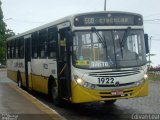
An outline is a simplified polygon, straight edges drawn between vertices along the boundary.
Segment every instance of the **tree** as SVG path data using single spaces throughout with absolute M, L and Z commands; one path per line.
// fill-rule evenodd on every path
M 1 7 L 2 4 L 0 0 L 0 63 L 4 64 L 5 62 L 5 58 L 6 54 L 5 56 L 6 48 L 6 42 L 5 44 L 6 38 L 5 34 L 6 30 L 6 25 L 4 21 L 3 20 L 3 13 Z
M 1 64 L 5 64 L 6 62 L 6 40 L 7 38 L 12 36 L 16 34 L 11 30 L 9 29 L 6 29 L 6 25 L 3 19 L 3 13 L 1 8 L 2 2 L 1 4 L 1 0 L 0 1 L 0 62 Z

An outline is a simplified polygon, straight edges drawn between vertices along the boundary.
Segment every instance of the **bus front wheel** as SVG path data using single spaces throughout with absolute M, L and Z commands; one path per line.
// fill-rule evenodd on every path
M 59 106 L 60 106 L 60 99 L 58 97 L 58 88 L 56 86 L 52 86 L 51 90 L 51 94 L 53 102 L 54 105 Z

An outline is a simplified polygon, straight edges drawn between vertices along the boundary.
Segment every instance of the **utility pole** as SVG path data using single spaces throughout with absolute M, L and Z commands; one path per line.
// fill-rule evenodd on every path
M 106 11 L 106 0 L 104 2 L 104 11 Z

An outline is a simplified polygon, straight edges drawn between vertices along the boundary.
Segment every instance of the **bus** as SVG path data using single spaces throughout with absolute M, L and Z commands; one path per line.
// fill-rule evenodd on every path
M 86 103 L 102 101 L 107 104 L 112 104 L 117 100 L 148 96 L 148 94 L 147 63 L 146 56 L 149 52 L 147 34 L 144 34 L 143 23 L 143 19 L 142 15 L 135 13 L 116 11 L 104 11 L 102 12 L 96 12 L 84 13 L 72 15 L 44 25 L 20 34 L 14 36 L 7 39 L 7 76 L 11 79 L 16 82 L 19 87 L 24 87 L 27 89 L 37 91 L 46 94 L 51 95 L 53 100 L 53 104 L 60 105 L 64 100 L 73 103 Z

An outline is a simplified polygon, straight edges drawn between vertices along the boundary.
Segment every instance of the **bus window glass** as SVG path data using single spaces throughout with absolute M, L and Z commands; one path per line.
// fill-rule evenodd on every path
M 14 58 L 14 39 L 11 43 L 11 58 Z
M 145 54 L 144 40 L 143 35 L 143 31 L 141 30 L 132 30 L 128 35 L 127 40 L 125 41 L 123 46 L 122 47 L 121 42 L 123 38 L 123 36 L 125 31 L 114 31 L 115 48 L 116 51 L 115 52 L 117 60 L 117 65 L 118 67 L 122 67 L 137 66 L 142 65 L 146 63 Z M 117 36 L 119 37 L 116 37 Z
M 98 35 L 97 37 L 96 33 L 88 31 L 84 31 L 86 32 L 76 32 L 74 37 L 73 48 L 73 52 L 74 64 L 77 66 L 87 68 L 105 68 L 114 67 L 115 58 L 114 54 L 112 54 L 114 50 L 113 49 L 113 43 L 112 39 L 111 32 L 105 32 L 99 31 L 99 34 L 103 37 L 106 42 L 103 41 L 100 41 Z M 105 47 L 103 44 L 105 43 Z M 112 62 L 111 60 L 112 57 Z M 103 43 L 101 42 L 105 42 Z
M 12 41 L 10 41 L 10 58 L 12 58 Z
M 13 52 L 12 55 L 13 53 L 13 58 L 16 58 L 16 40 L 13 40 L 13 47 L 12 45 Z
M 19 38 L 17 38 L 15 42 L 15 58 L 18 58 L 18 50 Z
M 49 28 L 48 31 L 48 45 L 47 43 L 48 51 L 48 58 L 56 58 L 56 45 L 57 37 L 57 33 L 55 29 L 56 28 Z
M 45 58 L 46 56 L 47 49 L 46 45 L 47 41 L 47 30 L 43 30 L 39 32 L 39 52 L 40 50 L 39 57 L 41 58 Z
M 21 40 L 20 42 L 21 39 L 19 37 L 18 42 L 18 58 L 20 58 L 20 46 Z
M 19 40 L 19 58 L 22 58 L 20 59 L 24 58 L 24 38 L 22 36 Z
M 142 65 L 146 63 L 145 54 L 144 40 L 143 35 L 143 31 L 141 30 L 131 30 L 129 34 L 128 35 L 126 40 L 123 40 L 124 36 L 125 30 L 110 30 L 106 31 L 97 31 L 98 33 L 102 38 L 99 38 L 95 32 L 87 31 L 85 31 L 75 32 L 75 34 L 73 42 L 73 64 L 78 67 L 93 69 L 94 68 L 109 68 L 137 66 L 138 66 Z M 122 40 L 123 44 L 122 46 Z
M 38 32 L 36 32 L 32 34 L 32 58 L 38 58 Z
M 10 42 L 7 42 L 7 58 L 10 58 Z

